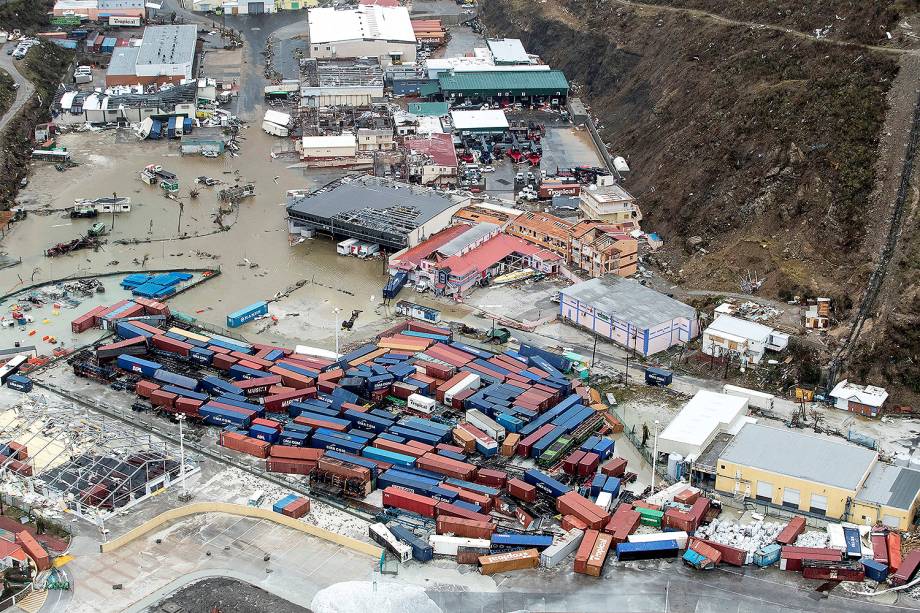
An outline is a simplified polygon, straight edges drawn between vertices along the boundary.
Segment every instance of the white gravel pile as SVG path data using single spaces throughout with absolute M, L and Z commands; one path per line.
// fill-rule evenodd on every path
M 774 542 L 777 536 L 785 525 L 780 523 L 759 521 L 749 524 L 743 524 L 730 520 L 721 520 L 715 519 L 707 526 L 701 526 L 696 532 L 696 536 L 740 549 L 752 554 L 763 547 Z
M 381 613 L 441 613 L 441 609 L 430 599 L 421 587 L 401 583 L 381 582 L 371 582 L 353 581 L 335 584 L 317 593 L 311 602 L 310 609 L 315 613 L 352 613 L 356 612 Z
M 825 531 L 806 531 L 798 537 L 794 543 L 794 546 L 799 547 L 828 548 L 830 544 L 830 535 Z

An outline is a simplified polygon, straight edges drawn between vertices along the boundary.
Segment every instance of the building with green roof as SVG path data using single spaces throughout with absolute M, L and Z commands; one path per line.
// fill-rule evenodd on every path
M 569 84 L 563 72 L 558 70 L 533 70 L 517 71 L 498 70 L 490 71 L 450 72 L 439 76 L 439 87 L 444 100 L 457 102 L 467 100 L 481 102 L 505 101 L 514 102 L 537 102 L 548 101 L 560 105 L 564 104 L 569 92 Z
M 413 102 L 408 104 L 408 112 L 416 116 L 435 117 L 446 117 L 449 113 L 449 105 L 445 102 Z

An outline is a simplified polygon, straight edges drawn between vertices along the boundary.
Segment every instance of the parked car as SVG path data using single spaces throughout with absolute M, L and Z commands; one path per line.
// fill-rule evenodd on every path
M 481 172 L 486 173 L 490 173 L 495 172 L 495 168 L 493 166 L 489 165 L 481 168 Z

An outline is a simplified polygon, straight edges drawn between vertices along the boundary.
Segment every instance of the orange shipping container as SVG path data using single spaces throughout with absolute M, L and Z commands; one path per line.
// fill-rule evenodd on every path
M 535 568 L 539 565 L 539 553 L 537 549 L 528 549 L 479 557 L 480 570 L 481 574 L 486 575 L 517 570 Z
M 600 532 L 596 530 L 587 530 L 576 553 L 574 563 L 574 571 L 577 573 L 586 574 L 587 570 L 586 566 Z
M 47 570 L 51 567 L 49 555 L 42 545 L 27 531 L 16 532 L 16 541 L 30 558 L 34 561 L 36 566 L 39 571 Z
M 516 433 L 511 433 L 506 436 L 501 446 L 501 455 L 504 456 L 509 457 L 514 455 L 518 444 L 520 441 L 520 434 Z
M 597 538 L 586 563 L 586 574 L 598 577 L 600 576 L 612 542 L 612 535 L 605 533 L 600 533 Z

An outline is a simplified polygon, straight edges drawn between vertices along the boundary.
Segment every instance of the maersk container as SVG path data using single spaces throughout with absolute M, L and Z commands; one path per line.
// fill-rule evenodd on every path
M 298 496 L 294 494 L 289 494 L 275 503 L 274 503 L 272 508 L 274 512 L 278 513 L 282 513 L 283 509 L 288 505 L 296 500 Z
M 601 441 L 601 437 L 597 436 L 591 436 L 582 443 L 579 448 L 580 451 L 588 452 L 592 452 L 597 444 Z
M 203 365 L 208 366 L 212 364 L 215 353 L 208 349 L 197 347 L 192 347 L 189 352 L 189 358 L 192 362 Z
M 781 555 L 782 546 L 776 543 L 772 543 L 757 550 L 753 555 L 753 560 L 754 564 L 760 567 L 767 567 L 779 562 Z
M 310 437 L 309 433 L 302 432 L 286 429 L 281 432 L 278 442 L 282 446 L 305 447 Z M 286 426 L 287 429 L 290 426 Z
M 433 550 L 430 545 L 403 526 L 395 522 L 391 522 L 388 527 L 393 535 L 399 540 L 409 545 L 412 549 L 412 554 L 414 559 L 421 562 L 426 562 L 431 560 L 433 556 Z
M 276 429 L 256 424 L 249 427 L 249 436 L 256 439 L 265 441 L 273 444 L 278 442 L 279 437 L 279 433 Z
M 553 542 L 553 537 L 549 535 L 539 535 L 508 533 L 493 533 L 491 539 L 491 549 L 524 549 L 535 548 L 541 551 L 551 546 Z
M 414 466 L 417 458 L 373 447 L 365 447 L 360 454 L 366 457 L 400 466 Z
M 557 480 L 536 469 L 532 469 L 525 472 L 523 480 L 527 483 L 536 487 L 548 493 L 555 498 L 557 498 L 570 491 L 570 487 L 563 484 Z
M 200 382 L 201 389 L 213 394 L 226 393 L 237 395 L 242 395 L 242 390 L 231 383 L 213 375 L 209 375 L 202 378 Z
M 199 386 L 199 382 L 197 379 L 169 371 L 162 368 L 154 372 L 153 379 L 160 382 L 181 387 L 191 390 L 197 390 Z
M 616 545 L 616 556 L 618 561 L 626 561 L 641 560 L 663 558 L 672 558 L 677 556 L 679 551 L 677 540 L 659 540 L 661 541 L 641 542 L 624 542 Z
M 33 383 L 30 378 L 16 374 L 12 374 L 7 377 L 6 382 L 7 387 L 14 390 L 25 393 L 31 392 L 33 388 Z
M 125 354 L 122 354 L 116 359 L 116 363 L 119 368 L 126 371 L 139 373 L 146 377 L 153 377 L 156 372 L 162 368 L 161 364 Z

